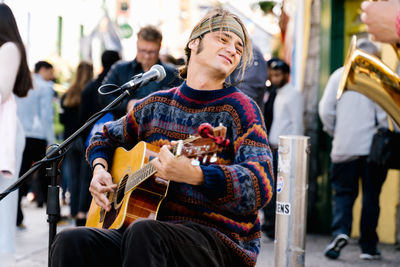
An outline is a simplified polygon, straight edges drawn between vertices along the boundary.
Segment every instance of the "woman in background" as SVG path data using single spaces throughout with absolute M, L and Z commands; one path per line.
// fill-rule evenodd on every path
M 30 72 L 28 67 L 25 49 L 13 14 L 10 8 L 5 4 L 0 4 L 0 148 L 0 191 L 1 193 L 13 183 L 17 180 L 25 144 L 25 138 L 22 126 L 17 117 L 17 108 L 14 95 L 21 97 L 27 96 L 28 90 L 32 88 L 32 81 Z M 16 190 L 0 201 L 0 255 L 1 263 L 5 266 L 11 266 L 14 261 L 16 221 L 18 194 Z
M 85 220 L 87 211 L 90 204 L 90 199 L 86 200 L 82 199 L 86 195 L 88 195 L 88 185 L 86 186 L 81 182 L 86 180 L 79 176 L 82 163 L 85 162 L 85 148 L 81 138 L 77 138 L 73 143 L 65 157 L 62 169 L 62 179 L 67 179 L 68 188 L 70 192 L 70 213 L 71 217 L 76 219 L 76 224 L 79 225 Z M 69 88 L 61 99 L 61 106 L 63 111 L 60 115 L 60 120 L 64 127 L 64 140 L 71 135 L 82 126 L 79 119 L 79 114 L 81 102 L 81 94 L 87 83 L 93 79 L 93 64 L 82 60 L 79 64 L 76 70 L 74 78 Z

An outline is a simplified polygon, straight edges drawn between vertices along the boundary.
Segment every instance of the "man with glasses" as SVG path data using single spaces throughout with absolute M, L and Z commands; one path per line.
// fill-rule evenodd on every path
M 163 66 L 166 72 L 166 78 L 159 82 L 154 81 L 138 89 L 113 112 L 115 117 L 118 118 L 122 116 L 126 113 L 136 100 L 144 97 L 155 91 L 166 89 L 180 85 L 182 81 L 179 77 L 177 70 L 173 66 L 162 63 L 159 58 L 159 53 L 162 41 L 162 34 L 156 27 L 149 25 L 140 29 L 137 35 L 137 52 L 136 57 L 134 60 L 126 62 L 119 62 L 113 65 L 113 67 L 103 81 L 103 84 L 114 84 L 121 86 L 130 80 L 135 75 L 146 72 L 154 65 L 158 64 Z M 108 96 L 101 96 L 103 106 L 105 106 L 121 94 L 119 92 Z

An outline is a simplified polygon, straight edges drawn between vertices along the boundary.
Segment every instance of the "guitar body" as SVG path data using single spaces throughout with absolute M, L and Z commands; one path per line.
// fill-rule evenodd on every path
M 134 173 L 143 168 L 144 165 L 149 162 L 150 157 L 156 157 L 160 148 L 156 146 L 143 142 L 139 142 L 135 147 L 128 151 L 121 147 L 116 149 L 114 154 L 112 167 L 110 172 L 113 178 L 113 182 L 119 185 L 116 192 L 108 195 L 112 207 L 110 211 L 108 212 L 101 208 L 92 200 L 88 214 L 86 226 L 107 229 L 118 229 L 127 226 L 138 218 L 143 218 L 156 219 L 157 213 L 162 200 L 164 199 L 167 193 L 169 182 L 153 175 L 147 178 L 131 189 L 125 191 L 125 187 L 129 181 L 128 177 L 131 177 Z

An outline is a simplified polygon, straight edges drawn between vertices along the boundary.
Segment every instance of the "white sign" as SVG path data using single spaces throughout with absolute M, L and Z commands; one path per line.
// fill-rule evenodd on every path
M 284 202 L 276 202 L 276 214 L 289 215 L 291 214 L 291 207 L 290 203 Z

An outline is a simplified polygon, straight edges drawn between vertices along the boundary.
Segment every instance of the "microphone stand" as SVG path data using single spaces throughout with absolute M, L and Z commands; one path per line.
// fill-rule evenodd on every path
M 47 208 L 46 212 L 48 216 L 47 222 L 49 223 L 49 236 L 48 259 L 48 266 L 50 266 L 50 249 L 57 231 L 57 221 L 60 215 L 59 190 L 60 189 L 57 183 L 58 164 L 68 147 L 80 134 L 91 126 L 105 114 L 122 102 L 132 91 L 148 83 L 138 83 L 126 90 L 102 110 L 93 115 L 88 121 L 75 132 L 59 145 L 55 144 L 49 147 L 45 157 L 21 176 L 18 180 L 7 188 L 4 192 L 0 193 L 0 201 L 13 191 L 20 187 L 23 182 L 33 173 L 40 168 L 46 163 L 51 162 L 50 167 L 46 169 L 47 171 L 46 175 L 51 177 L 51 181 L 48 187 Z

